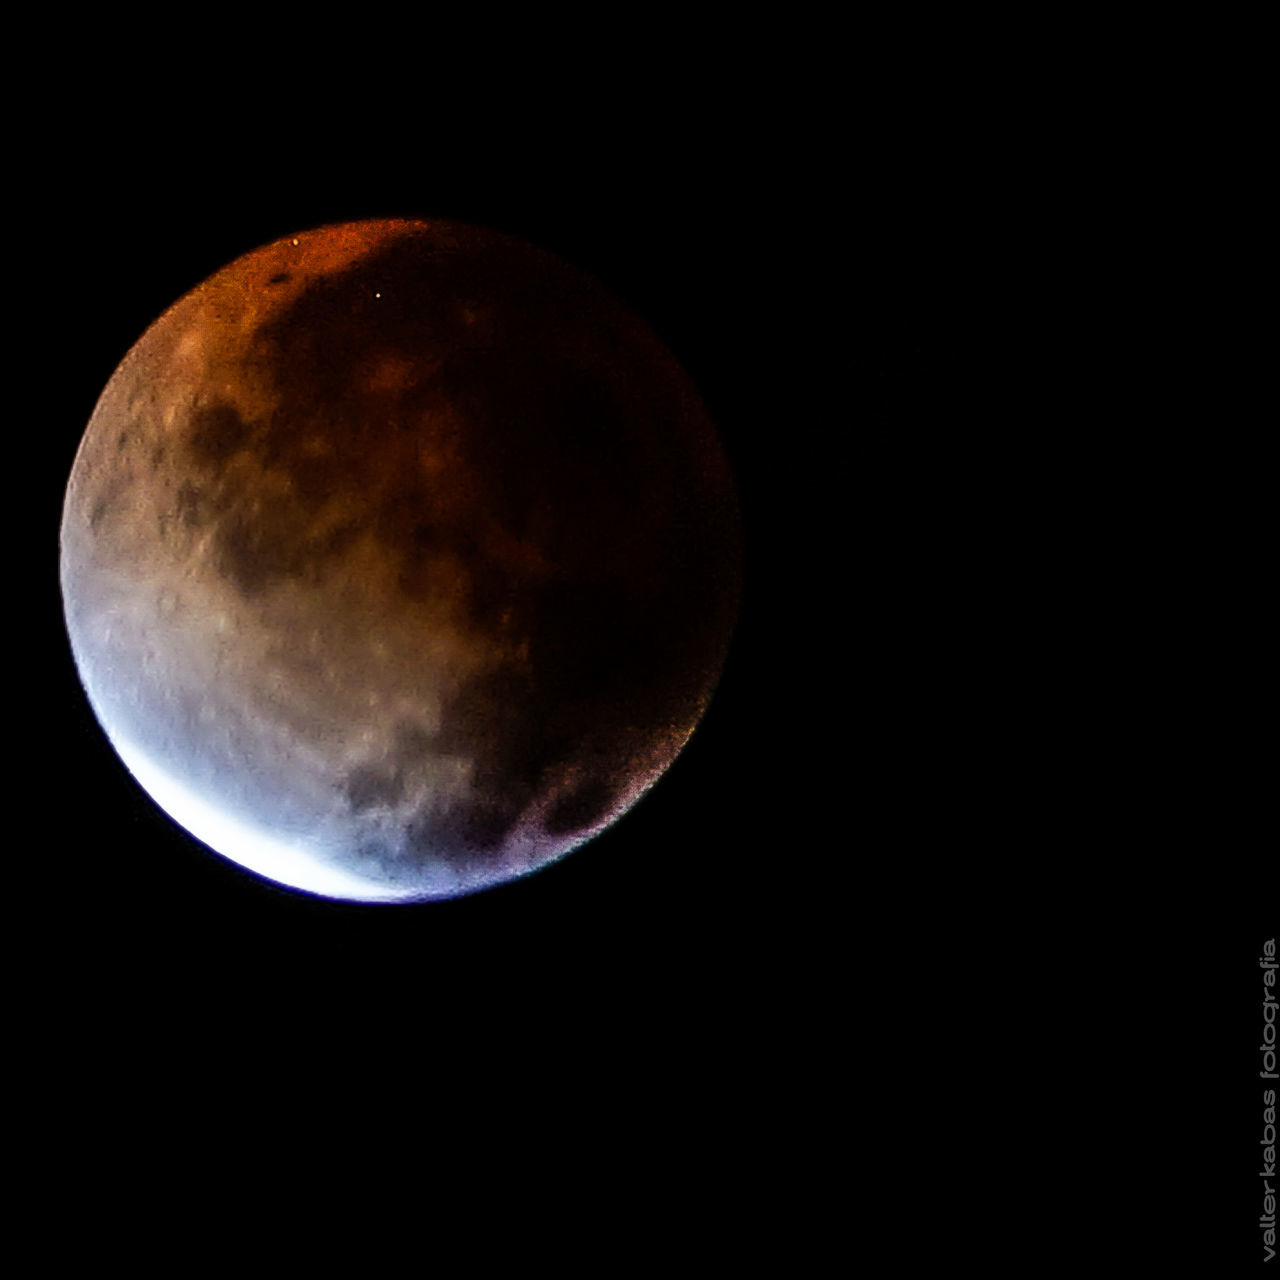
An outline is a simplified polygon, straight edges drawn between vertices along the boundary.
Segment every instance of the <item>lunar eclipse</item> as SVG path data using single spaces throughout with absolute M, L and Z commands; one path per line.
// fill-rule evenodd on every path
M 423 901 L 464 895 L 533 872 L 597 835 L 629 809 L 675 759 L 707 707 L 724 661 L 741 594 L 741 526 L 734 484 L 714 427 L 693 385 L 657 336 L 591 276 L 528 243 L 459 223 L 385 220 L 338 224 L 288 235 L 231 263 L 178 301 L 132 347 L 102 392 L 78 451 L 64 501 L 60 581 L 74 660 L 95 715 L 132 775 L 173 819 L 218 853 L 270 880 L 316 896 L 372 902 Z

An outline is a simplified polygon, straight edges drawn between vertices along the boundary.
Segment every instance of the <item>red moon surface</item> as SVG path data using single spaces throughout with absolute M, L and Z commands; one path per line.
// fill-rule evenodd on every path
M 380 219 L 298 231 L 232 262 L 165 311 L 126 355 L 98 400 L 74 463 L 63 510 L 60 582 L 76 668 L 103 730 L 136 779 L 171 817 L 216 852 L 275 882 L 325 897 L 371 902 L 446 899 L 516 878 L 555 860 L 612 824 L 660 777 L 693 732 L 718 681 L 738 608 L 743 544 L 735 488 L 713 424 L 688 377 L 648 327 L 587 274 L 518 239 L 456 223 Z

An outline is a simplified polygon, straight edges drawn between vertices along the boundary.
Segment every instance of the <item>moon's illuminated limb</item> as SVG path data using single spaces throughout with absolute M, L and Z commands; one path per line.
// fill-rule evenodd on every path
M 346 900 L 374 902 L 405 901 L 414 894 L 361 877 L 317 855 L 315 844 L 301 839 L 290 841 L 263 831 L 256 825 L 192 792 L 127 737 L 118 732 L 112 735 L 117 753 L 142 787 L 171 818 L 200 841 L 245 868 L 278 884 L 321 896 Z

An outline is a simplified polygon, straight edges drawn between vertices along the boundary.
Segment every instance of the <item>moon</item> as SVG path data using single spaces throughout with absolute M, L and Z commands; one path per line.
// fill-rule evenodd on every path
M 74 461 L 62 511 L 60 577 L 71 651 L 91 706 L 118 755 L 152 799 L 202 843 L 257 875 L 308 894 L 365 902 L 429 901 L 465 895 L 533 872 L 588 841 L 624 814 L 671 764 L 697 726 L 719 679 L 740 603 L 743 541 L 736 487 L 714 425 L 690 380 L 654 333 L 590 275 L 512 236 L 456 223 L 397 219 L 342 223 L 287 235 L 232 262 L 166 310 L 127 353 L 99 398 Z

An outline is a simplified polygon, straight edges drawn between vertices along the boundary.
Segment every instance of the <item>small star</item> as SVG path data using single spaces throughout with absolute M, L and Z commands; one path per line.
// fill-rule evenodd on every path
M 380 292 L 375 292 L 375 298 L 379 298 L 382 296 Z
M 292 239 L 292 245 L 296 246 L 299 244 L 299 240 L 297 238 L 293 238 L 295 239 Z

